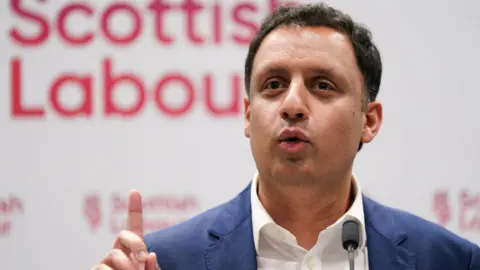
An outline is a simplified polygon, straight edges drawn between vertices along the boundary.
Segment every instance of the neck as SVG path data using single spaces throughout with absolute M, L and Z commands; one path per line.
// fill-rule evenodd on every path
M 316 179 L 312 185 L 287 185 L 280 183 L 274 179 L 264 179 L 259 174 L 258 183 L 258 192 L 260 201 L 275 222 L 280 226 L 286 229 L 296 236 L 298 244 L 308 250 L 312 248 L 317 241 L 319 233 L 337 221 L 347 211 L 351 204 L 352 186 L 351 171 L 347 174 L 336 179 Z

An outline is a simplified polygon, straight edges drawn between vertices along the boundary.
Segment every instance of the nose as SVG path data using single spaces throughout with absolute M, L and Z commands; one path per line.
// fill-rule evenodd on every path
M 303 85 L 303 83 L 296 85 L 292 83 L 285 97 L 280 110 L 281 117 L 286 121 L 291 122 L 299 122 L 308 119 L 309 115 L 309 111 L 307 101 L 308 95 L 307 91 Z

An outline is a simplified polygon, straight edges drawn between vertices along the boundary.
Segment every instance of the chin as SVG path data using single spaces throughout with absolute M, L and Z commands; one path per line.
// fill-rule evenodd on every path
M 300 177 L 305 176 L 312 175 L 314 168 L 312 162 L 302 159 L 286 159 L 288 160 L 283 160 L 277 163 L 272 166 L 272 174 L 279 177 Z

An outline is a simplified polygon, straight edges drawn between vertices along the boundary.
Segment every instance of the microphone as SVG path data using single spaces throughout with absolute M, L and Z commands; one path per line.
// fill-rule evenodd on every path
M 348 257 L 350 268 L 350 270 L 354 270 L 354 251 L 358 248 L 359 244 L 360 232 L 360 228 L 359 223 L 355 220 L 348 220 L 343 223 L 342 232 L 342 241 L 343 247 L 348 253 Z

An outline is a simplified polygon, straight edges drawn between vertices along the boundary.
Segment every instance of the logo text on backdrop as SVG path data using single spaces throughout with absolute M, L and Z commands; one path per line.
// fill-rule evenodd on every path
M 13 222 L 14 216 L 19 214 L 23 214 L 24 210 L 24 204 L 22 200 L 18 197 L 13 195 L 6 197 L 0 197 L 0 237 L 10 234 L 12 230 L 13 226 Z
M 10 0 L 10 11 L 20 24 L 10 25 L 9 39 L 16 47 L 16 51 L 26 52 L 50 45 L 51 40 L 60 42 L 63 50 L 81 51 L 96 42 L 103 42 L 109 46 L 129 48 L 147 37 L 161 48 L 170 48 L 184 42 L 189 46 L 201 48 L 230 45 L 246 47 L 254 35 L 265 12 L 270 12 L 282 4 L 292 4 L 294 1 L 268 0 L 255 2 L 243 1 L 236 1 L 229 6 L 219 0 L 207 4 L 199 0 L 187 0 L 177 1 L 153 0 L 140 3 L 133 1 L 121 3 L 114 1 L 101 8 L 85 1 L 70 1 L 57 9 L 53 18 L 41 12 L 47 1 L 34 1 Z M 113 117 L 135 117 L 141 114 L 146 107 L 151 108 L 167 117 L 178 117 L 188 115 L 196 105 L 201 105 L 207 113 L 216 117 L 225 116 L 238 116 L 241 112 L 243 85 L 241 72 L 231 71 L 226 82 L 218 83 L 214 71 L 207 71 L 195 76 L 181 70 L 163 70 L 152 83 L 144 79 L 139 71 L 126 70 L 116 67 L 115 57 L 106 56 L 99 60 L 100 72 L 90 72 L 94 66 L 85 69 L 75 68 L 73 63 L 72 68 L 51 76 L 46 85 L 35 85 L 35 91 L 43 91 L 43 101 L 27 102 L 28 98 L 24 83 L 34 74 L 26 71 L 30 60 L 18 53 L 10 56 L 10 114 L 13 119 L 27 118 L 40 119 L 51 116 L 75 119 L 81 117 L 88 118 L 99 116 L 106 118 Z M 122 16 L 129 21 L 130 29 L 120 35 L 112 23 L 115 18 Z M 172 31 L 168 26 L 172 15 L 181 16 L 184 21 L 184 32 Z M 134 96 L 126 105 L 118 100 L 118 88 L 127 87 Z M 167 91 L 182 91 L 182 99 L 176 103 L 166 99 Z M 81 93 L 74 103 L 62 99 L 66 92 L 71 94 L 72 88 Z M 94 27 L 88 28 L 77 25 L 73 29 L 69 23 L 74 18 Z M 206 26 L 197 19 L 207 16 L 210 23 L 203 31 L 198 31 L 199 26 Z M 226 101 L 219 102 L 217 96 L 220 91 L 228 92 Z M 22 26 L 35 24 L 35 31 L 26 31 Z M 154 68 L 161 59 L 151 61 Z M 167 62 L 160 67 L 168 66 Z
M 460 232 L 480 231 L 480 193 L 475 193 L 465 190 L 459 192 L 455 197 L 451 198 L 449 190 L 439 190 L 433 194 L 433 211 L 439 224 L 446 227 L 452 225 L 459 228 Z

